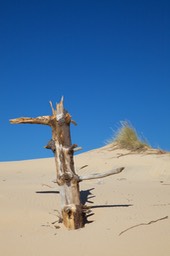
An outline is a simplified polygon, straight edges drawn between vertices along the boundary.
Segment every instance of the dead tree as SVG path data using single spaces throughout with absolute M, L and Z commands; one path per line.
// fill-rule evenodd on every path
M 76 124 L 71 118 L 71 115 L 64 109 L 63 102 L 63 96 L 60 103 L 56 104 L 56 109 L 54 109 L 50 101 L 50 105 L 52 110 L 52 116 L 41 116 L 34 118 L 26 117 L 22 117 L 10 120 L 10 124 L 38 124 L 47 125 L 51 127 L 52 131 L 52 138 L 47 145 L 46 148 L 52 150 L 54 154 L 55 158 L 56 170 L 56 181 L 59 186 L 59 190 L 61 199 L 61 217 L 64 224 L 68 229 L 76 229 L 80 228 L 84 226 L 84 215 L 87 208 L 81 203 L 80 198 L 79 181 L 94 179 L 100 178 L 119 173 L 125 168 L 123 167 L 114 169 L 105 173 L 85 176 L 78 176 L 75 171 L 73 156 L 75 151 L 78 149 L 76 144 L 71 144 L 70 127 L 70 123 Z

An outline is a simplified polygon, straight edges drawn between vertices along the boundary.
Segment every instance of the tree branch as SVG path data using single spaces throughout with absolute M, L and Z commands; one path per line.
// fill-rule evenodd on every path
M 72 150 L 75 152 L 82 150 L 82 147 L 77 147 Z
M 51 111 L 52 109 L 52 114 L 55 116 L 57 113 L 55 109 L 54 110 L 53 105 L 51 101 L 48 103 L 50 103 Z
M 112 175 L 117 174 L 123 171 L 125 167 L 119 167 L 121 168 L 113 169 L 112 170 L 102 173 L 96 173 L 84 176 L 79 176 L 79 181 L 87 180 L 96 179 L 102 178 Z
M 10 123 L 13 124 L 37 124 L 50 125 L 50 120 L 51 120 L 50 116 L 41 116 L 39 117 L 34 118 L 28 117 L 22 117 L 14 119 L 10 119 Z

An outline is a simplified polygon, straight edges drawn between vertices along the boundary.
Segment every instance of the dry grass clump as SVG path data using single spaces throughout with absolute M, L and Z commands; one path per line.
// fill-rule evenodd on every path
M 150 148 L 150 147 L 146 142 L 141 140 L 138 135 L 136 131 L 129 122 L 125 121 L 123 121 L 122 123 L 121 121 L 121 126 L 115 134 L 114 138 L 112 140 L 111 144 L 116 147 L 133 151 L 144 151 Z

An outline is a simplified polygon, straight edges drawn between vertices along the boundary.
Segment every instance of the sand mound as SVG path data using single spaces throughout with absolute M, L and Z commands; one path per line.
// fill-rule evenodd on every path
M 53 158 L 13 162 L 0 162 L 0 232 L 1 254 L 10 256 L 29 255 L 33 256 L 35 255 L 48 256 L 56 254 L 67 255 L 103 255 L 104 253 L 108 255 L 126 255 L 130 256 L 151 255 L 157 256 L 164 255 L 170 255 L 170 247 L 169 243 L 170 233 L 170 219 L 168 218 L 170 211 L 170 154 L 152 154 L 136 153 L 131 154 L 127 151 L 118 149 L 112 150 L 107 146 L 102 148 L 97 149 L 75 156 L 75 164 L 77 173 L 82 175 L 99 172 L 103 172 L 111 169 L 124 166 L 125 170 L 119 174 L 96 180 L 84 181 L 80 184 L 81 188 L 81 197 L 83 202 L 92 207 L 92 215 L 88 217 L 88 222 L 83 229 L 72 231 L 67 231 L 63 225 L 53 224 L 57 219 L 57 211 L 60 207 L 60 200 L 57 186 L 52 182 L 55 178 L 55 166 Z

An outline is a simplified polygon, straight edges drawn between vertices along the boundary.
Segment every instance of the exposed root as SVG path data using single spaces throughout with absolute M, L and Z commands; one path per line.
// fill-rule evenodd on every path
M 141 223 L 130 227 L 126 229 L 119 233 L 119 236 L 131 229 L 135 228 L 139 226 L 145 225 L 149 225 L 157 222 L 163 220 L 168 219 L 168 216 L 166 216 L 155 220 L 153 220 L 147 223 Z

